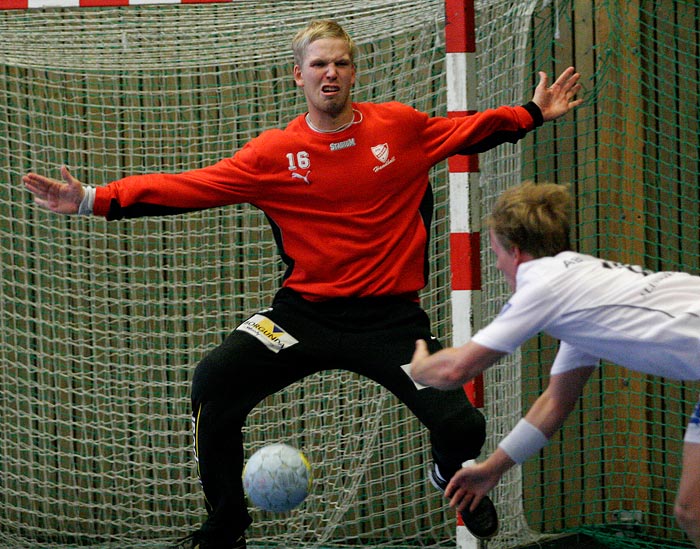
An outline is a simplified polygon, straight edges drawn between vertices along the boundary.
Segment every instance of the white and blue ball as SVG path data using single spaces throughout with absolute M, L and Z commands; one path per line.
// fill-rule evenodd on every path
M 243 486 L 250 503 L 263 510 L 280 513 L 290 511 L 302 503 L 308 495 L 311 488 L 312 481 L 311 468 L 309 462 L 302 452 L 290 445 L 279 443 L 265 446 L 258 450 L 250 457 L 243 470 Z

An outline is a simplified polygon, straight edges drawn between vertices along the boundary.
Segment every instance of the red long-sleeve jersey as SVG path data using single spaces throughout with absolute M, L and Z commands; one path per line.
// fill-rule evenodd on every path
M 474 154 L 508 141 L 513 143 L 542 122 L 540 111 L 532 102 L 522 107 L 502 107 L 459 118 L 431 117 L 397 101 L 382 104 L 354 103 L 355 123 L 343 132 L 325 134 L 312 131 L 300 115 L 283 130 L 269 130 L 260 134 L 232 156 L 208 167 L 177 174 L 157 174 L 130 176 L 96 189 L 93 213 L 110 219 L 178 213 L 247 202 L 262 210 L 270 220 L 282 256 L 288 265 L 283 285 L 314 301 L 340 297 L 403 295 L 414 297 L 426 283 L 428 231 L 432 209 L 430 201 L 429 171 L 432 166 L 454 154 Z

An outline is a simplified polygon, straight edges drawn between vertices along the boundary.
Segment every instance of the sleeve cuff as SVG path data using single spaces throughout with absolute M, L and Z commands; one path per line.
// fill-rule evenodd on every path
M 532 100 L 522 106 L 526 109 L 533 119 L 534 127 L 536 128 L 542 126 L 544 122 L 543 116 L 541 110 Z
M 95 188 L 87 185 L 84 189 L 84 196 L 79 206 L 78 215 L 92 215 L 93 211 L 94 204 L 95 198 Z

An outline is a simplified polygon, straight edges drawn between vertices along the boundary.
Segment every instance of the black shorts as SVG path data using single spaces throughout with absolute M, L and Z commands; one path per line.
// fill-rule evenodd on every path
M 478 455 L 485 439 L 485 424 L 482 414 L 471 406 L 463 390 L 443 391 L 430 388 L 418 388 L 400 366 L 410 363 L 417 339 L 425 339 L 433 352 L 442 347 L 430 330 L 430 321 L 419 304 L 403 298 L 389 297 L 347 299 L 342 298 L 321 302 L 309 302 L 292 290 L 282 289 L 276 295 L 271 308 L 259 312 L 233 331 L 220 346 L 210 353 L 198 366 L 193 383 L 193 404 L 195 411 L 202 402 L 215 400 L 235 408 L 235 415 L 242 425 L 248 413 L 264 398 L 311 374 L 324 370 L 342 369 L 354 372 L 377 382 L 397 396 L 429 430 L 436 457 L 446 473 L 463 462 Z

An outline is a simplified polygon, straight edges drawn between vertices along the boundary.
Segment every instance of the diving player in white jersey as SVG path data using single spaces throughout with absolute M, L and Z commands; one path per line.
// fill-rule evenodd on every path
M 430 355 L 424 341 L 418 341 L 411 366 L 411 375 L 417 383 L 442 389 L 460 387 L 539 332 L 544 332 L 560 340 L 560 347 L 552 366 L 549 385 L 527 413 L 484 462 L 463 468 L 453 476 L 445 493 L 457 509 L 471 508 L 494 487 L 507 470 L 537 454 L 560 427 L 574 407 L 586 382 L 602 359 L 641 372 L 679 380 L 700 380 L 700 277 L 681 272 L 656 272 L 570 251 L 569 231 L 572 200 L 567 188 L 560 185 L 526 183 L 503 192 L 497 201 L 488 221 L 492 248 L 497 258 L 496 266 L 504 275 L 514 293 L 495 320 L 480 331 L 465 346 L 445 349 Z M 695 545 L 700 549 L 700 405 L 699 401 L 691 416 L 684 440 L 683 469 L 674 509 L 676 519 Z

